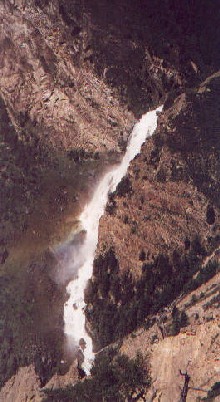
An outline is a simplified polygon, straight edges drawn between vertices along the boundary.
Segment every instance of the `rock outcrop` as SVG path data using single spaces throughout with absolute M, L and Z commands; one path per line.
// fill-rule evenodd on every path
M 32 365 L 28 367 L 23 367 L 19 369 L 17 374 L 11 378 L 8 382 L 2 389 L 0 395 L 0 401 L 5 402 L 24 402 L 29 401 L 38 402 L 42 400 L 39 393 L 40 381 L 35 372 L 34 366 Z
M 82 148 L 86 151 L 97 151 L 116 150 L 120 131 L 123 131 L 129 122 L 129 113 L 120 113 L 120 106 L 116 99 L 112 96 L 111 91 L 103 81 L 98 79 L 92 71 L 82 65 L 78 66 L 75 59 L 75 54 L 78 50 L 77 44 L 67 31 L 54 2 L 45 14 L 33 1 L 22 3 L 6 1 L 1 4 L 0 14 L 1 22 L 1 47 L 2 57 L 0 81 L 2 94 L 9 110 L 13 122 L 16 126 L 20 136 L 24 136 L 27 142 L 37 141 L 48 147 L 51 153 L 55 149 L 69 150 Z

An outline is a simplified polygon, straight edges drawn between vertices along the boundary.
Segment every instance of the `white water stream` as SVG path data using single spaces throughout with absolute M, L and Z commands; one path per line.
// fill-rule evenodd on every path
M 157 125 L 157 112 L 161 111 L 161 107 L 144 115 L 141 119 L 134 127 L 130 137 L 126 152 L 120 165 L 114 166 L 111 171 L 105 174 L 96 189 L 90 202 L 85 207 L 79 218 L 81 229 L 85 231 L 85 237 L 83 243 L 75 245 L 74 257 L 71 268 L 74 275 L 77 271 L 77 277 L 70 282 L 67 287 L 67 291 L 69 298 L 64 307 L 64 329 L 69 345 L 73 347 L 78 343 L 80 338 L 84 338 L 87 344 L 84 354 L 85 356 L 85 362 L 84 369 L 88 373 L 94 357 L 92 349 L 92 341 L 85 329 L 85 320 L 84 309 L 85 305 L 84 298 L 84 293 L 88 280 L 92 277 L 93 269 L 93 262 L 98 239 L 98 231 L 99 221 L 104 211 L 108 198 L 108 193 L 115 191 L 118 184 L 126 173 L 130 162 L 140 151 L 142 145 L 147 137 L 151 136 L 155 130 Z

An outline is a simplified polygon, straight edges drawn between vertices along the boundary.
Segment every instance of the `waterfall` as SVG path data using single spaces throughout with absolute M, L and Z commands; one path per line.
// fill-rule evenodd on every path
M 89 372 L 90 368 L 89 365 L 93 360 L 92 341 L 86 332 L 85 328 L 84 301 L 84 293 L 88 280 L 92 277 L 93 269 L 93 262 L 98 239 L 98 233 L 99 219 L 103 214 L 108 198 L 109 192 L 114 192 L 118 184 L 126 173 L 131 161 L 140 151 L 142 145 L 147 137 L 151 136 L 155 130 L 157 125 L 157 112 L 161 111 L 163 107 L 160 107 L 153 111 L 146 113 L 134 127 L 130 137 L 126 152 L 120 164 L 114 167 L 104 175 L 96 189 L 90 202 L 86 205 L 79 218 L 81 232 L 84 236 L 83 241 L 77 243 L 72 245 L 74 249 L 73 255 L 74 255 L 71 268 L 73 273 L 76 277 L 67 285 L 67 291 L 69 298 L 64 307 L 64 331 L 69 344 L 78 344 L 79 339 L 83 337 L 87 344 L 84 354 L 85 356 L 85 371 Z

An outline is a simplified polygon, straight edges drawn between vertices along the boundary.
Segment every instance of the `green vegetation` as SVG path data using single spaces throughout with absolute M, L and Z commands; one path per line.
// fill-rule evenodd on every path
M 122 197 L 127 194 L 131 193 L 132 191 L 132 185 L 131 181 L 127 175 L 122 178 L 122 179 L 119 183 L 115 192 L 117 196 Z
M 217 294 L 217 295 L 213 297 L 210 301 L 206 303 L 203 307 L 205 311 L 211 307 L 220 308 L 220 293 Z
M 215 401 L 215 397 L 219 396 L 220 394 L 220 382 L 215 382 L 215 384 L 210 388 L 212 389 L 208 391 L 207 395 L 208 396 L 200 399 L 198 400 L 202 401 L 213 402 Z
M 210 205 L 207 206 L 206 217 L 207 222 L 209 225 L 213 225 L 215 222 L 215 212 L 214 208 Z
M 197 297 L 194 293 L 191 297 L 191 300 L 190 305 L 192 305 L 196 304 L 197 300 Z
M 216 382 L 212 387 L 210 391 L 208 393 L 207 397 L 215 397 L 220 395 L 220 382 Z
M 73 149 L 67 152 L 67 156 L 71 161 L 72 159 L 75 163 L 79 163 L 87 159 L 92 159 L 98 160 L 99 158 L 99 152 L 87 152 L 82 148 L 78 148 L 80 149 Z
M 141 261 L 145 261 L 146 259 L 146 253 L 142 248 L 142 250 L 139 255 L 139 260 Z
M 188 325 L 188 318 L 186 313 L 184 312 L 186 311 L 180 311 L 175 305 L 172 311 L 172 323 L 169 329 L 168 328 L 169 335 L 173 336 L 177 335 L 180 331 L 180 329 Z
M 90 306 L 86 310 L 86 314 L 88 319 L 91 323 L 95 323 L 96 331 L 96 335 L 103 347 L 117 340 L 133 331 L 139 326 L 145 324 L 147 318 L 169 304 L 182 292 L 187 293 L 194 290 L 202 284 L 206 282 L 218 272 L 220 266 L 215 262 L 210 262 L 203 268 L 201 268 L 201 257 L 206 253 L 197 237 L 191 244 L 191 248 L 187 255 L 183 257 L 176 250 L 173 254 L 171 259 L 163 255 L 159 255 L 153 262 L 149 264 L 143 262 L 142 269 L 142 275 L 140 279 L 135 282 L 130 272 L 119 274 L 119 265 L 113 249 L 108 250 L 106 254 L 98 257 L 94 264 L 94 276 L 88 286 L 86 302 Z M 187 318 L 184 312 L 180 312 L 173 319 L 171 334 L 175 334 L 179 332 L 180 328 L 187 325 Z M 139 259 L 144 257 L 142 252 Z
M 106 204 L 106 212 L 110 215 L 114 215 L 115 211 L 116 213 L 117 204 L 115 199 L 115 195 L 122 197 L 132 192 L 132 186 L 131 181 L 128 176 L 126 176 L 122 178 L 122 179 L 119 183 L 115 191 L 109 194 L 107 206 Z M 127 217 L 124 223 L 128 223 Z
M 220 267 L 218 262 L 216 261 L 210 261 L 207 265 L 200 269 L 200 270 L 194 279 L 192 279 L 185 284 L 184 287 L 184 291 L 187 292 L 193 291 L 203 284 L 207 282 L 209 280 L 219 272 Z
M 112 194 L 109 194 L 109 197 L 108 202 L 106 206 L 106 212 L 110 215 L 114 215 L 115 211 L 116 213 L 117 204 L 114 198 L 114 193 L 110 193 Z
M 138 353 L 135 359 L 130 359 L 125 355 L 117 354 L 116 349 L 109 349 L 97 355 L 94 366 L 91 371 L 92 377 L 86 378 L 83 382 L 79 382 L 74 386 L 56 390 L 46 390 L 45 392 L 46 396 L 43 402 L 68 402 L 72 401 L 77 402 L 98 402 L 102 401 L 111 402 L 122 402 L 126 400 L 130 401 L 135 400 L 133 397 L 134 392 L 141 395 L 146 388 L 150 385 L 150 378 L 146 368 L 146 365 L 142 356 Z

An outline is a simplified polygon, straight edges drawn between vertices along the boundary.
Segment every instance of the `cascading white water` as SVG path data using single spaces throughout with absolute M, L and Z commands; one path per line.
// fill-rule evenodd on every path
M 79 218 L 81 229 L 86 232 L 84 242 L 80 245 L 75 246 L 74 255 L 74 260 L 72 263 L 72 271 L 75 275 L 77 271 L 77 277 L 70 282 L 67 287 L 67 291 L 69 298 L 64 307 L 64 330 L 69 342 L 74 344 L 78 343 L 79 339 L 83 337 L 87 343 L 87 347 L 84 353 L 85 357 L 85 371 L 89 372 L 90 368 L 89 362 L 93 361 L 92 341 L 86 332 L 85 327 L 85 320 L 84 309 L 85 305 L 84 298 L 84 293 L 87 283 L 93 272 L 93 262 L 98 239 L 98 230 L 99 220 L 103 213 L 108 197 L 108 193 L 114 191 L 121 180 L 126 173 L 130 162 L 140 151 L 142 145 L 146 138 L 152 135 L 156 128 L 157 122 L 157 112 L 161 111 L 163 107 L 160 107 L 153 111 L 146 113 L 134 127 L 128 145 L 127 150 L 120 164 L 104 175 L 95 191 L 91 200 L 85 207 Z

